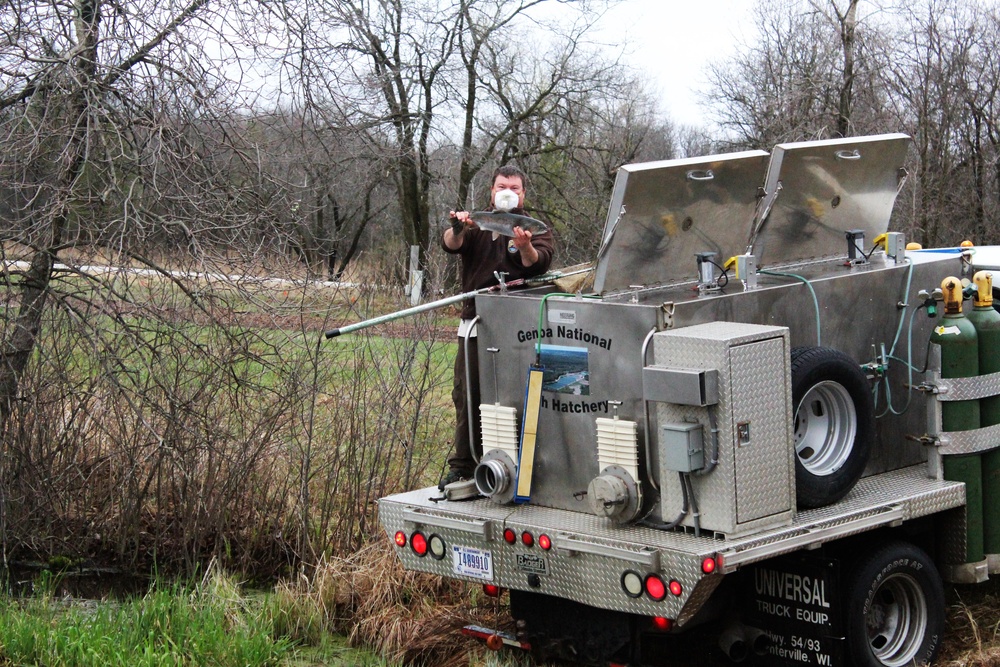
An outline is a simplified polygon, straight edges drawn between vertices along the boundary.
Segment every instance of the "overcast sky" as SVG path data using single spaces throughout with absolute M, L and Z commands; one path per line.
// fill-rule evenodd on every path
M 625 0 L 610 11 L 601 22 L 604 40 L 630 41 L 633 53 L 626 56 L 628 62 L 647 71 L 656 84 L 664 109 L 676 123 L 694 125 L 708 124 L 699 106 L 695 89 L 703 82 L 706 64 L 723 59 L 734 52 L 741 38 L 752 34 L 751 15 L 754 0 Z

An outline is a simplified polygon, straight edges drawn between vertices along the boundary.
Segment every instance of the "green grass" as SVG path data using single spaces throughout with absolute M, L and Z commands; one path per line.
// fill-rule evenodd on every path
M 347 646 L 346 639 L 339 636 L 329 635 L 317 646 L 297 649 L 292 657 L 281 664 L 288 667 L 394 667 L 394 663 L 389 662 L 371 651 Z
M 67 604 L 45 595 L 27 600 L 8 599 L 0 603 L 0 665 L 106 666 L 213 665 L 217 666 L 278 665 L 293 655 L 293 645 L 288 639 L 273 637 L 272 624 L 262 606 L 248 603 L 226 579 L 217 576 L 195 586 L 154 587 L 144 597 L 128 601 Z
M 64 352 L 55 360 L 67 377 L 74 380 L 109 374 L 137 393 L 147 386 L 150 375 L 165 376 L 203 375 L 213 367 L 224 363 L 233 382 L 246 382 L 265 390 L 279 388 L 294 364 L 308 364 L 322 333 L 319 320 L 304 324 L 280 319 L 280 295 L 270 294 L 270 302 L 263 297 L 250 308 L 235 308 L 240 314 L 232 317 L 224 308 L 218 311 L 223 323 L 207 323 L 199 310 L 179 297 L 162 313 L 141 310 L 114 318 L 102 312 L 88 312 L 84 322 L 79 318 L 55 317 L 42 337 L 47 343 L 35 352 L 40 357 L 57 344 Z M 402 319 L 399 324 L 416 328 L 411 337 L 394 335 L 385 325 L 320 343 L 317 362 L 323 367 L 322 380 L 331 385 L 353 380 L 351 360 L 362 362 L 371 359 L 394 361 L 415 354 L 418 365 L 429 355 L 433 367 L 449 369 L 456 348 L 454 335 L 437 338 L 429 329 L 452 321 L 436 313 Z M 344 310 L 341 314 L 347 322 L 363 318 L 340 304 L 327 304 L 327 311 Z M 393 307 L 384 305 L 378 312 L 391 312 Z M 88 294 L 89 298 L 100 301 L 103 296 Z M 305 306 L 298 302 L 299 313 Z

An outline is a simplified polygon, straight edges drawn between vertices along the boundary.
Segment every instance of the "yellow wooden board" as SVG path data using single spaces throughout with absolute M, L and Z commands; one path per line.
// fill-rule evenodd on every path
M 529 372 L 525 398 L 524 411 L 515 497 L 515 502 L 528 502 L 530 498 L 537 433 L 537 429 L 543 380 L 543 369 L 531 368 Z

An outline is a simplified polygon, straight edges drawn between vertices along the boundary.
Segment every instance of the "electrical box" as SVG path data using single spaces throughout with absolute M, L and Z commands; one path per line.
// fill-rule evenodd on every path
M 661 490 L 661 517 L 677 517 L 684 501 L 677 473 L 688 474 L 700 514 L 698 528 L 723 538 L 741 536 L 791 523 L 795 513 L 794 466 L 791 404 L 789 331 L 785 327 L 725 322 L 713 322 L 660 332 L 653 336 L 653 366 L 645 369 L 652 376 L 670 376 L 670 369 L 683 369 L 686 375 L 699 368 L 717 380 L 717 403 L 705 405 L 651 400 L 650 409 L 656 416 L 656 448 Z M 699 466 L 695 440 L 702 435 L 703 466 Z M 693 516 L 688 515 L 681 525 L 695 527 Z
M 667 470 L 682 472 L 690 472 L 704 469 L 704 447 L 703 428 L 700 423 L 669 423 L 661 426 L 661 450 L 663 454 L 663 460 L 662 467 Z

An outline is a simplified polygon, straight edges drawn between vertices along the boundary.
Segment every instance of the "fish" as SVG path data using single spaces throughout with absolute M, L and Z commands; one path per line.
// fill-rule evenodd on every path
M 514 228 L 519 227 L 525 231 L 530 232 L 534 235 L 548 231 L 548 227 L 544 222 L 528 216 L 501 211 L 474 211 L 469 214 L 469 218 L 479 229 L 510 237 L 515 237 Z

